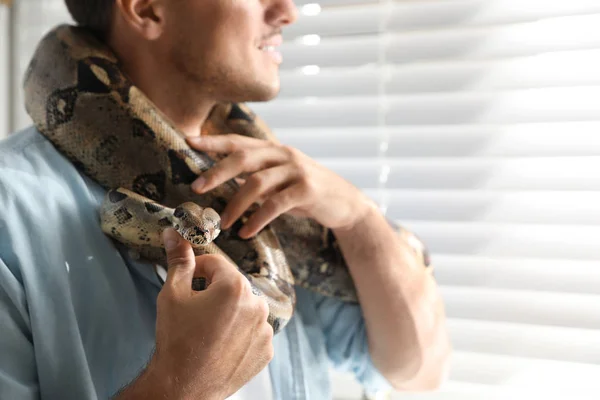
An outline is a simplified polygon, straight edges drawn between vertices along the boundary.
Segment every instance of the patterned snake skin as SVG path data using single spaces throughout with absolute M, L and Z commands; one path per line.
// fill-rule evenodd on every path
M 199 195 L 191 191 L 190 185 L 198 175 L 210 168 L 218 160 L 218 156 L 192 150 L 171 122 L 121 72 L 116 58 L 110 50 L 87 31 L 81 28 L 63 25 L 50 32 L 40 43 L 26 73 L 24 84 L 26 109 L 39 131 L 83 173 L 109 191 L 100 211 L 101 227 L 106 234 L 136 251 L 148 261 L 165 264 L 165 253 L 159 236 L 165 226 L 172 226 L 196 212 L 200 226 L 185 228 L 196 254 L 222 254 L 235 264 L 251 283 L 254 293 L 265 297 L 270 307 L 269 321 L 276 333 L 282 329 L 292 316 L 295 304 L 295 285 L 349 302 L 357 302 L 355 288 L 333 233 L 310 219 L 282 215 L 257 235 L 247 240 L 241 239 L 237 234 L 245 219 L 256 209 L 256 204 L 230 229 L 219 233 L 218 215 L 239 188 L 234 179 L 205 194 Z M 266 140 L 275 140 L 264 123 L 242 104 L 223 103 L 215 105 L 202 129 L 204 135 L 235 133 Z M 414 247 L 424 261 L 428 265 L 426 249 Z

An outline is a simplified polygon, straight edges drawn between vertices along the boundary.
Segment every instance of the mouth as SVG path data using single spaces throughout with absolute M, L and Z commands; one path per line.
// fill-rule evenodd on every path
M 259 50 L 267 54 L 271 60 L 273 60 L 276 64 L 280 64 L 282 61 L 282 56 L 279 50 L 279 46 L 282 44 L 283 40 L 281 34 L 276 34 L 265 40 L 258 46 Z
M 276 51 L 276 46 L 273 46 L 266 45 L 262 46 L 259 46 L 259 50 L 265 51 L 268 52 Z
M 259 49 L 261 49 L 269 47 L 276 47 L 280 46 L 283 42 L 283 38 L 281 34 L 277 32 L 266 37 L 261 41 L 259 45 Z

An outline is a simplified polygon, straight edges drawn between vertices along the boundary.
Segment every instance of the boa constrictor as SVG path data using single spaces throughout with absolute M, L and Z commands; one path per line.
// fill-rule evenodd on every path
M 198 175 L 212 167 L 219 156 L 192 150 L 172 122 L 135 86 L 124 75 L 114 54 L 92 34 L 83 28 L 62 25 L 49 32 L 38 46 L 25 76 L 24 84 L 26 109 L 39 131 L 83 173 L 109 191 L 100 211 L 101 226 L 105 233 L 136 251 L 146 260 L 157 263 L 166 262 L 160 235 L 165 226 L 174 226 L 193 243 L 195 254 L 221 254 L 234 263 L 250 282 L 255 294 L 264 296 L 270 307 L 269 322 L 277 334 L 291 318 L 295 304 L 294 284 L 349 302 L 357 302 L 354 285 L 333 233 L 309 218 L 297 218 L 286 214 L 279 217 L 256 236 L 247 240 L 241 239 L 237 233 L 256 205 L 249 210 L 229 229 L 220 233 L 218 215 L 240 187 L 234 179 L 205 194 L 198 195 L 191 191 L 190 185 Z M 202 135 L 234 133 L 267 140 L 275 140 L 266 125 L 243 104 L 219 103 L 212 110 L 202 129 Z M 415 251 L 428 263 L 425 249 L 415 246 Z M 186 226 L 189 220 L 197 225 Z

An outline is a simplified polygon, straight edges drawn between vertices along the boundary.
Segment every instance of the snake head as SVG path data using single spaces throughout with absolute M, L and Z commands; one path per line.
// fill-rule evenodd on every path
M 192 202 L 186 202 L 175 208 L 173 215 L 174 217 L 174 227 L 184 239 L 191 243 L 193 247 L 203 246 L 212 242 L 220 234 L 220 217 L 214 209 L 210 208 L 204 208 Z

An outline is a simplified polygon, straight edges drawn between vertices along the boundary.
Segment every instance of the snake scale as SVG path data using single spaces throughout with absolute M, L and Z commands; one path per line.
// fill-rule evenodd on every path
M 296 299 L 294 285 L 349 302 L 357 302 L 356 290 L 333 233 L 312 219 L 283 214 L 253 238 L 241 239 L 237 233 L 257 205 L 253 205 L 230 229 L 220 232 L 219 214 L 239 188 L 238 182 L 232 180 L 205 194 L 199 195 L 191 191 L 190 184 L 218 161 L 219 156 L 192 150 L 172 122 L 122 73 L 117 59 L 110 49 L 86 29 L 62 24 L 49 32 L 39 44 L 25 74 L 24 85 L 26 109 L 37 128 L 81 172 L 105 188 L 108 192 L 100 209 L 100 222 L 103 232 L 135 251 L 147 261 L 165 265 L 165 253 L 159 236 L 165 227 L 173 226 L 193 244 L 195 254 L 221 254 L 235 264 L 250 282 L 254 293 L 265 297 L 270 309 L 269 322 L 276 333 L 283 329 L 293 314 Z M 202 128 L 202 135 L 233 133 L 266 140 L 274 139 L 264 122 L 243 104 L 231 103 L 217 103 Z

